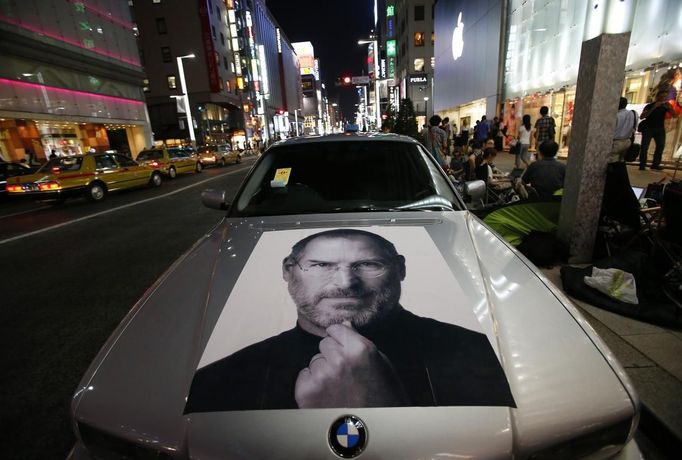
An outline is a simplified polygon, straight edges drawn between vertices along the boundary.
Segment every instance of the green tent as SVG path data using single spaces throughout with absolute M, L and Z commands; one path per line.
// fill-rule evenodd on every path
M 531 231 L 547 233 L 554 233 L 558 225 L 561 201 L 557 198 L 557 201 L 522 201 L 497 209 L 486 216 L 483 221 L 513 246 L 518 246 Z

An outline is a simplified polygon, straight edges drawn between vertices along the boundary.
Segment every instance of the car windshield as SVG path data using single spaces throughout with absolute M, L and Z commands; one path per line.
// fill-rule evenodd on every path
M 57 168 L 61 171 L 76 171 L 80 170 L 83 160 L 83 156 L 77 156 L 73 157 L 59 157 L 51 159 L 40 168 L 38 172 L 50 172 Z
M 329 141 L 283 145 L 270 148 L 257 165 L 230 209 L 230 216 L 284 215 L 291 214 L 378 211 L 398 211 L 404 209 L 437 210 L 459 208 L 459 201 L 447 179 L 428 156 L 427 152 L 414 143 L 398 141 L 359 140 L 355 141 Z
M 158 159 L 162 159 L 163 157 L 163 151 L 161 150 L 145 150 L 140 152 L 136 159 L 138 161 L 144 161 Z

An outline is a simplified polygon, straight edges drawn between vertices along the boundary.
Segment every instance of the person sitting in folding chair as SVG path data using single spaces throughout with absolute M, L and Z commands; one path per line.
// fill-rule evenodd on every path
M 497 150 L 492 147 L 484 149 L 482 157 L 481 163 L 476 169 L 476 179 L 482 180 L 486 183 L 487 189 L 487 202 L 495 202 L 506 201 L 506 192 L 510 192 L 512 188 L 512 181 L 508 176 L 495 168 L 494 163 L 497 154 Z
M 559 148 L 558 144 L 550 139 L 538 145 L 538 161 L 531 163 L 522 176 L 523 183 L 532 187 L 540 199 L 550 198 L 559 190 L 563 188 L 566 170 L 566 165 L 560 162 L 555 158 Z

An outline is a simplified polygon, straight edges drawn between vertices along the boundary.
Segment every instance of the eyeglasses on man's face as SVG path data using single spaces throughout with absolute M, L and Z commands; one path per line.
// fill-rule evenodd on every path
M 352 274 L 361 278 L 376 278 L 385 274 L 388 270 L 389 264 L 376 260 L 366 260 L 348 264 L 341 264 L 332 262 L 316 261 L 309 261 L 301 263 L 297 261 L 294 263 L 307 275 L 322 278 L 327 278 L 332 276 L 342 268 L 348 268 Z

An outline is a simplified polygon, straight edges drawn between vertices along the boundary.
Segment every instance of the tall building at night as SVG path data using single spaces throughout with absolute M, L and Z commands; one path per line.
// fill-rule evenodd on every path
M 185 106 L 182 99 L 182 81 L 177 58 L 181 56 L 195 136 L 197 144 L 237 143 L 245 141 L 247 135 L 242 106 L 247 104 L 238 61 L 241 41 L 237 33 L 235 13 L 230 2 L 202 0 L 198 1 L 145 1 L 135 0 L 132 4 L 133 13 L 139 33 L 138 42 L 147 78 L 144 89 L 149 111 L 155 141 L 173 145 L 190 140 L 190 135 Z
M 433 108 L 434 47 L 435 41 L 434 24 L 433 20 L 435 4 L 434 0 L 387 0 L 384 11 L 378 11 L 382 22 L 382 34 L 386 56 L 386 77 L 394 83 L 388 87 L 389 99 L 396 108 L 401 100 L 409 97 L 413 102 L 416 114 L 422 122 L 434 113 Z
M 155 140 L 169 144 L 187 142 L 190 137 L 182 96 L 181 77 L 177 59 L 181 57 L 194 130 L 197 144 L 231 143 L 235 147 L 242 147 L 246 143 L 260 143 L 278 135 L 286 137 L 290 130 L 288 111 L 294 118 L 294 108 L 299 108 L 300 94 L 297 61 L 292 47 L 270 14 L 263 0 L 214 0 L 180 1 L 165 0 L 161 1 L 133 1 L 133 8 L 140 34 L 139 41 L 148 80 L 145 89 Z
M 61 155 L 79 154 L 94 148 L 99 151 L 114 149 L 135 154 L 151 142 L 152 138 L 142 89 L 144 76 L 137 49 L 134 27 L 127 2 L 116 0 L 102 0 L 95 2 L 44 0 L 37 9 L 34 2 L 4 2 L 0 11 L 0 105 L 0 153 L 5 160 L 21 160 L 32 154 L 37 161 L 44 161 L 52 150 Z

